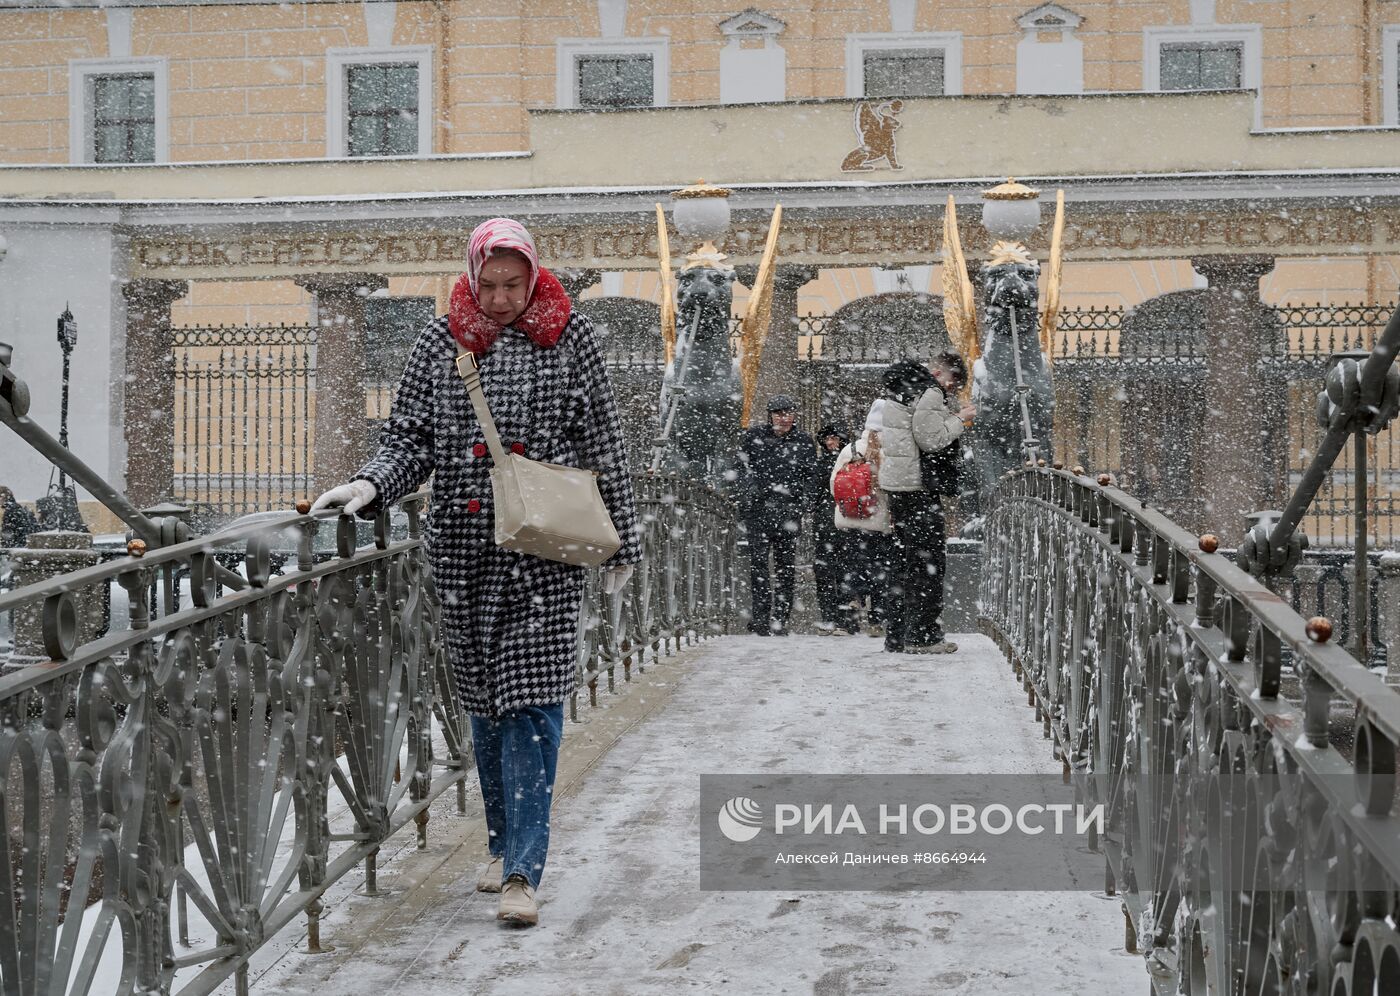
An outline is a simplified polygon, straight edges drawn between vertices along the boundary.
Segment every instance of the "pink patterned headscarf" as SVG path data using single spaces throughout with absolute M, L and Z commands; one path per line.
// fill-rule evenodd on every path
M 483 222 L 474 229 L 470 237 L 467 255 L 468 277 L 473 296 L 479 296 L 479 276 L 486 260 L 495 253 L 504 250 L 513 250 L 523 255 L 531 266 L 527 300 L 533 296 L 539 276 L 540 268 L 537 251 L 533 239 L 523 225 L 513 219 L 498 217 Z

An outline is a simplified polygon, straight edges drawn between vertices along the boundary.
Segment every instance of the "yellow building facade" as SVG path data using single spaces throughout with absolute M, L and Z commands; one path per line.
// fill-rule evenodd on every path
M 1132 308 L 1172 292 L 1206 287 L 1211 256 L 1264 255 L 1268 266 L 1241 263 L 1247 292 L 1274 306 L 1392 302 L 1400 285 L 1400 0 L 1200 0 L 976 4 L 920 0 L 784 0 L 749 8 L 676 0 L 375 0 L 348 2 L 18 1 L 0 10 L 0 239 L 0 291 L 16 306 L 0 336 L 18 341 L 44 375 L 54 362 L 35 343 L 56 303 L 79 293 L 79 324 L 106 337 L 78 353 L 78 372 L 109 388 L 83 394 L 81 444 L 116 478 L 132 466 L 165 468 L 134 489 L 153 498 L 168 493 L 170 474 L 224 475 L 205 458 L 170 452 L 168 426 L 143 422 L 149 409 L 197 422 L 200 398 L 145 383 L 141 371 L 168 363 L 171 330 L 210 328 L 232 342 L 241 327 L 275 325 L 360 328 L 385 299 L 443 311 L 471 225 L 494 214 L 517 214 L 538 234 L 547 265 L 579 269 L 582 298 L 659 300 L 653 206 L 700 176 L 732 186 L 735 224 L 723 247 L 740 267 L 753 265 L 773 203 L 786 207 L 779 285 L 784 315 L 825 317 L 878 295 L 941 292 L 943 202 L 960 202 L 964 242 L 974 256 L 988 245 L 977 225 L 977 192 L 1009 174 L 1066 194 L 1070 224 L 1061 300 L 1066 307 Z M 273 475 L 296 426 L 284 421 L 269 448 L 239 459 Z M 316 481 L 342 473 L 355 448 L 334 449 L 320 434 Z M 220 432 L 243 437 L 268 403 L 253 393 Z M 874 148 L 862 113 L 886 123 L 889 148 Z M 295 402 L 312 421 L 320 394 Z M 18 474 L 39 481 L 47 470 L 37 463 Z M 1393 454 L 1373 462 L 1394 478 Z
M 916 76 L 910 93 L 954 95 L 1145 92 L 1182 87 L 1240 87 L 1257 90 L 1256 125 L 1261 128 L 1366 128 L 1396 124 L 1396 53 L 1400 46 L 1400 2 L 1241 0 L 1048 4 L 922 0 L 776 0 L 757 9 L 681 0 L 469 0 L 275 3 L 19 2 L 0 12 L 0 163 L 92 163 L 94 79 L 141 75 L 152 77 L 150 159 L 178 163 L 335 158 L 348 155 L 346 74 L 364 65 L 400 65 L 413 74 L 414 132 L 400 154 L 438 156 L 530 150 L 529 111 L 618 98 L 661 106 L 698 106 L 753 99 L 792 101 L 866 96 L 905 67 Z M 311 298 L 292 284 L 270 282 L 251 300 L 243 288 L 202 282 L 175 309 L 178 324 L 305 320 Z M 1285 301 L 1367 298 L 1398 281 L 1393 259 L 1324 267 L 1283 265 L 1266 278 L 1265 299 Z M 1069 303 L 1133 303 L 1197 281 L 1183 262 L 1072 269 L 1065 287 Z M 833 270 L 802 290 L 802 311 L 824 314 L 855 298 L 891 288 L 937 289 L 937 272 L 924 268 L 905 274 Z M 588 70 L 633 73 L 635 87 L 620 94 L 588 93 Z M 657 288 L 648 274 L 609 276 L 609 292 L 653 298 Z M 444 296 L 444 281 L 394 281 L 392 294 Z

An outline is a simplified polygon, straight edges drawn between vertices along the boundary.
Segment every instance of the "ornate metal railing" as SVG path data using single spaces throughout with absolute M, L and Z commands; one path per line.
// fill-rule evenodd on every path
M 1110 891 L 1121 890 L 1132 948 L 1141 937 L 1156 993 L 1361 993 L 1393 991 L 1400 975 L 1400 936 L 1394 924 L 1400 885 L 1400 820 L 1395 813 L 1396 744 L 1400 739 L 1400 696 L 1331 642 L 1327 620 L 1303 620 L 1269 589 L 1233 566 L 1210 537 L 1196 537 L 1102 481 L 1044 468 L 1018 471 L 1000 482 L 987 523 L 981 611 L 985 627 L 1007 653 L 1056 749 L 1082 790 L 1108 804 L 1109 828 L 1103 843 Z
M 1263 306 L 1275 317 L 1282 334 L 1273 346 L 1277 356 L 1297 362 L 1322 362 L 1335 353 L 1370 348 L 1377 331 L 1384 326 L 1396 308 L 1396 303 L 1376 304 L 1343 302 Z M 1118 335 L 1131 309 L 1119 307 L 1064 308 L 1058 315 L 1054 352 L 1056 360 L 1080 360 L 1118 355 Z M 1192 344 L 1198 329 L 1157 329 L 1133 342 L 1133 351 L 1138 359 L 1193 356 L 1200 349 Z
M 467 718 L 458 707 L 420 527 L 428 493 L 405 498 L 406 537 L 392 538 L 389 513 L 375 519 L 372 543 L 357 548 L 355 522 L 332 513 L 267 515 L 196 540 L 147 551 L 133 544 L 132 556 L 0 595 L 0 610 L 39 618 L 48 659 L 0 671 L 0 827 L 7 850 L 7 898 L 0 905 L 0 990 L 7 994 L 118 992 L 204 994 L 233 976 L 238 992 L 247 992 L 247 960 L 264 942 L 304 913 L 308 918 L 308 949 L 318 951 L 321 896 L 363 862 L 366 892 L 375 892 L 378 849 L 411 822 L 425 847 L 430 804 L 454 785 L 462 809 L 472 761 Z M 696 485 L 650 476 L 636 481 L 644 522 L 644 561 L 623 594 L 606 599 L 590 577 L 580 635 L 578 695 L 596 702 L 599 682 L 678 645 L 729 629 L 742 588 L 731 505 Z M 130 625 L 87 638 L 80 593 L 115 581 L 128 596 Z M 214 567 L 231 552 L 243 554 L 240 578 Z M 279 544 L 295 548 L 281 574 L 273 566 Z M 188 599 L 173 599 L 175 575 L 189 575 Z M 334 532 L 334 552 L 319 554 L 316 533 Z M 333 823 L 332 808 L 349 810 Z

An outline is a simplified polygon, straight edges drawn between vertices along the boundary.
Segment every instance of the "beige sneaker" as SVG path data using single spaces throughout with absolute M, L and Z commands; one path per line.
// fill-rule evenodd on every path
M 925 655 L 934 654 L 951 654 L 956 652 L 958 648 L 956 644 L 945 640 L 929 645 L 912 645 L 907 647 L 905 652 L 911 654 Z
M 493 856 L 481 872 L 477 884 L 477 892 L 498 893 L 502 892 L 503 856 Z
M 534 897 L 536 892 L 524 879 L 513 877 L 503 885 L 497 917 L 498 921 L 524 926 L 535 926 L 538 922 L 538 907 Z

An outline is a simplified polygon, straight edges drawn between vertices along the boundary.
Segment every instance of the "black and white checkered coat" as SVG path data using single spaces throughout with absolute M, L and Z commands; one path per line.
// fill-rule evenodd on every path
M 465 388 L 453 364 L 458 351 L 444 315 L 421 332 L 407 363 L 377 453 L 355 477 L 371 481 L 380 492 L 370 512 L 413 491 L 434 474 L 433 499 L 424 537 L 443 609 L 444 638 L 464 708 L 472 714 L 495 717 L 527 705 L 546 705 L 564 701 L 575 686 L 577 629 L 586 570 L 504 550 L 495 544 L 489 471 L 492 462 Z M 596 470 L 602 497 L 624 544 L 606 566 L 636 563 L 641 557 L 640 537 L 622 428 L 596 333 L 589 319 L 575 311 L 554 348 L 539 348 L 523 333 L 506 328 L 479 362 L 484 391 L 503 443 L 533 459 Z

